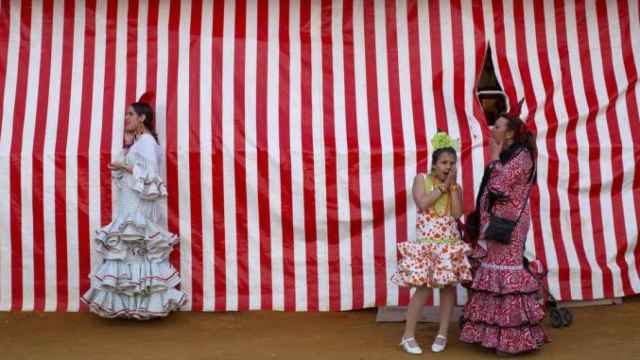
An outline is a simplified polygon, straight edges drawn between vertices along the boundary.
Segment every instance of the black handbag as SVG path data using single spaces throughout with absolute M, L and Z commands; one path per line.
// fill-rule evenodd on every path
M 534 181 L 531 179 L 527 196 L 516 220 L 512 220 L 500 217 L 492 213 L 492 205 L 489 210 L 489 224 L 484 234 L 486 239 L 492 240 L 502 244 L 508 244 L 511 242 L 512 234 L 517 224 L 520 219 L 529 199 L 530 194 L 533 186 Z M 535 175 L 535 167 L 532 176 L 529 178 L 533 179 Z

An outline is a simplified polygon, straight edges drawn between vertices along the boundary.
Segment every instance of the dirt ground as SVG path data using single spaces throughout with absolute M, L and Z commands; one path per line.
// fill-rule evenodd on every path
M 0 360 L 77 359 L 134 359 L 138 360 L 149 359 L 295 359 L 300 360 L 323 359 L 339 360 L 368 359 L 496 359 L 495 354 L 457 341 L 458 328 L 453 324 L 447 351 L 437 354 L 428 352 L 420 356 L 405 355 L 396 345 L 402 332 L 403 323 L 375 323 L 376 309 L 335 313 L 293 313 L 271 312 L 211 313 L 177 313 L 166 319 L 143 322 L 102 319 L 87 313 L 0 313 Z M 600 359 L 615 360 L 640 359 L 640 297 L 624 298 L 624 305 L 615 305 L 574 308 L 575 322 L 570 328 L 554 329 L 546 325 L 553 341 L 540 351 L 517 357 L 525 359 Z M 437 330 L 436 324 L 421 323 L 416 337 L 427 350 Z

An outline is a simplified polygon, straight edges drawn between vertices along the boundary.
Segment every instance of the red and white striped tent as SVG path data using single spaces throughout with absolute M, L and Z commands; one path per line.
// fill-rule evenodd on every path
M 532 229 L 527 251 L 544 261 L 550 270 L 547 282 L 553 294 L 563 300 L 598 299 L 640 293 L 638 230 L 640 213 L 640 131 L 638 77 L 640 62 L 640 8 L 638 0 L 603 1 L 535 0 L 433 1 L 311 0 L 206 1 L 0 0 L 0 309 L 79 311 L 79 296 L 89 287 L 88 274 L 98 259 L 93 254 L 92 232 L 112 217 L 114 198 L 107 164 L 122 146 L 123 115 L 127 104 L 147 89 L 155 89 L 159 136 L 166 153 L 168 227 L 183 239 L 171 259 L 183 275 L 182 287 L 191 297 L 187 309 L 196 311 L 249 309 L 340 310 L 406 303 L 410 294 L 388 282 L 396 264 L 396 243 L 414 235 L 415 207 L 408 192 L 414 174 L 428 169 L 429 139 L 439 127 L 462 140 L 460 177 L 467 209 L 471 208 L 487 156 L 488 129 L 474 89 L 489 44 L 497 74 L 509 99 L 525 98 L 524 114 L 535 121 L 539 151 L 539 182 L 532 195 Z

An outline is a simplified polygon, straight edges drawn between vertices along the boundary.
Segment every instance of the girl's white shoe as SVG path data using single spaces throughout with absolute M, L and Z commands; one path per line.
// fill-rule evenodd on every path
M 431 348 L 432 352 L 441 352 L 445 350 L 447 342 L 447 338 L 446 337 L 441 335 L 437 335 L 437 336 L 433 343 Z
M 404 351 L 410 354 L 422 354 L 423 352 L 419 345 L 416 342 L 414 337 L 409 337 L 411 338 L 402 338 L 402 339 L 399 345 Z

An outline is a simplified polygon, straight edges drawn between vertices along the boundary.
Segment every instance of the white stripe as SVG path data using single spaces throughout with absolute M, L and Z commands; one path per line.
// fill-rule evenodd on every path
M 441 46 L 442 80 L 442 89 L 435 89 L 443 93 L 447 125 L 448 125 L 448 134 L 455 139 L 460 139 L 459 120 L 455 108 L 456 107 L 454 95 L 454 83 L 455 81 L 454 72 L 453 32 L 453 22 L 450 3 L 446 0 L 440 0 L 440 24 Z M 460 164 L 458 161 L 458 168 L 460 168 Z
M 453 138 L 460 139 L 459 119 L 455 110 L 454 84 L 455 80 L 454 75 L 454 63 L 452 59 L 454 58 L 453 47 L 453 25 L 451 15 L 451 4 L 446 0 L 440 0 L 439 4 L 440 26 L 441 59 L 442 69 L 442 88 L 434 91 L 441 91 L 444 98 L 444 107 L 448 129 L 448 134 Z M 439 299 L 440 289 L 434 289 L 434 304 L 439 304 Z M 462 176 L 460 162 L 457 163 L 458 173 Z M 432 133 L 427 139 L 431 139 Z M 436 122 L 434 117 L 434 124 Z
M 193 297 L 192 288 L 192 250 L 190 180 L 189 138 L 191 130 L 189 125 L 191 114 L 189 105 L 190 101 L 190 68 L 190 44 L 191 2 L 180 2 L 179 46 L 178 51 L 177 116 L 176 120 L 177 128 L 177 167 L 179 183 L 178 190 L 178 201 L 180 220 L 179 218 L 180 254 L 181 290 L 185 291 L 188 295 L 187 303 L 182 309 L 187 311 L 191 309 Z
M 161 0 L 158 5 L 159 9 L 157 32 L 157 59 L 156 86 L 157 90 L 156 95 L 156 106 L 155 110 L 156 124 L 156 129 L 158 136 L 158 141 L 164 149 L 165 155 L 163 159 L 162 174 L 162 178 L 166 181 L 166 143 L 167 100 L 168 84 L 168 43 L 169 33 L 168 29 L 169 25 L 169 2 L 166 0 Z M 168 217 L 167 196 L 159 200 L 162 210 L 163 218 L 159 225 L 163 226 L 164 228 L 168 228 Z
M 429 8 L 427 2 L 418 1 L 418 24 L 420 37 L 419 41 L 420 45 L 421 80 L 422 92 L 422 100 L 426 133 L 427 146 L 430 147 L 429 141 L 430 137 L 437 132 L 436 116 L 435 111 L 435 103 L 432 80 L 433 74 L 431 56 L 431 46 L 432 42 L 430 32 L 430 17 Z M 428 165 L 430 165 L 430 160 L 428 156 Z
M 200 77 L 200 148 L 201 156 L 200 160 L 202 221 L 202 265 L 203 311 L 214 311 L 215 287 L 215 282 L 214 257 L 213 196 L 214 186 L 213 182 L 212 143 L 212 100 L 210 94 L 214 96 L 221 96 L 212 93 L 212 58 L 218 55 L 212 53 L 212 37 L 205 35 L 212 34 L 213 16 L 224 16 L 224 14 L 213 14 L 213 7 L 212 2 L 205 1 L 203 5 L 202 16 L 202 32 L 200 52 L 200 67 L 198 76 Z
M 633 252 L 638 240 L 638 226 L 635 215 L 634 196 L 624 196 L 624 194 L 632 194 L 633 188 L 633 180 L 635 168 L 635 162 L 633 146 L 634 140 L 630 127 L 630 110 L 627 103 L 625 91 L 629 91 L 629 80 L 624 65 L 623 52 L 621 46 L 622 38 L 620 21 L 618 15 L 620 13 L 616 2 L 607 3 L 613 67 L 618 90 L 622 95 L 617 101 L 616 108 L 620 130 L 622 150 L 623 170 L 624 176 L 621 195 L 625 220 L 625 227 L 627 239 L 627 247 L 624 258 L 628 266 L 631 285 L 635 293 L 640 292 L 640 277 L 637 271 L 636 260 Z M 639 135 L 635 134 L 636 140 Z M 639 108 L 634 110 L 638 112 Z
M 65 170 L 66 180 L 66 200 L 67 208 L 76 211 L 68 211 L 66 218 L 67 238 L 67 254 L 68 288 L 69 292 L 68 303 L 68 311 L 75 311 L 79 310 L 79 255 L 78 244 L 79 240 L 78 213 L 78 168 L 77 159 L 80 123 L 82 117 L 81 111 L 84 54 L 85 6 L 84 1 L 77 1 L 74 15 L 74 29 L 73 40 L 73 48 L 72 71 L 69 105 L 67 141 Z
M 235 233 L 236 225 L 236 207 L 234 187 L 235 182 L 234 159 L 234 92 L 235 24 L 235 1 L 225 1 L 224 20 L 222 85 L 222 122 L 223 180 L 224 198 L 225 231 L 226 291 L 226 302 L 227 310 L 237 310 L 238 306 L 237 255 L 237 246 Z M 217 238 L 215 242 L 221 242 Z
M 377 87 L 379 112 L 379 133 L 375 135 L 380 137 L 382 157 L 382 184 L 383 194 L 379 194 L 383 199 L 384 214 L 392 215 L 384 217 L 384 231 L 386 278 L 384 282 L 387 289 L 387 301 L 398 303 L 398 287 L 393 285 L 389 279 L 395 269 L 396 253 L 396 235 L 395 172 L 394 153 L 396 149 L 393 142 L 392 121 L 402 122 L 402 119 L 390 119 L 390 105 L 388 57 L 386 27 L 386 8 L 379 3 L 374 12 L 376 53 L 375 52 L 377 84 L 373 84 Z
M 119 154 L 122 148 L 123 143 L 124 123 L 124 114 L 128 105 L 125 103 L 126 89 L 127 47 L 128 23 L 127 19 L 128 13 L 128 0 L 118 2 L 116 25 L 115 56 L 115 77 L 113 107 L 113 123 L 111 137 L 111 159 Z M 115 218 L 117 210 L 117 203 L 118 199 L 116 187 L 110 185 L 112 194 L 112 218 Z M 108 66 L 113 64 L 106 64 Z
M 640 17 L 636 16 L 629 16 L 630 26 L 630 44 L 632 51 L 636 72 L 640 69 Z M 636 1 L 630 1 L 628 13 L 631 14 L 638 14 L 640 11 L 640 4 Z M 635 250 L 640 244 L 640 237 L 638 234 L 638 228 L 637 226 L 633 228 L 636 235 L 633 237 L 634 241 L 629 248 Z M 635 92 L 636 104 L 640 103 L 640 92 L 637 83 L 634 92 Z M 628 214 L 636 214 L 636 210 L 635 208 Z M 635 141 L 638 141 L 638 134 L 635 134 Z M 636 262 L 635 254 L 631 256 Z M 640 226 L 640 224 L 636 225 Z
M 406 211 L 407 241 L 416 238 L 415 229 L 417 210 L 412 194 L 412 185 L 414 177 L 417 171 L 417 154 L 416 135 L 414 125 L 414 111 L 412 101 L 413 101 L 411 89 L 411 64 L 410 64 L 408 11 L 406 2 L 396 2 L 397 37 L 398 53 L 399 91 L 403 128 L 403 137 L 405 148 L 404 154 L 405 156 L 405 201 L 407 205 Z M 394 273 L 397 269 L 397 256 L 389 260 L 393 267 Z M 398 305 L 399 299 L 388 299 L 389 305 Z M 389 288 L 398 286 L 394 284 L 388 283 Z M 397 254 L 395 243 L 392 250 Z M 421 79 L 413 79 L 413 81 L 421 81 Z M 389 278 L 393 273 L 388 273 Z
M 351 264 L 351 243 L 353 240 L 350 229 L 349 173 L 347 132 L 345 94 L 343 32 L 343 5 L 342 0 L 334 0 L 332 4 L 332 52 L 334 84 L 333 92 L 334 106 L 334 119 L 336 155 L 336 171 L 337 203 L 339 250 L 340 272 L 340 298 L 341 310 L 353 309 L 353 296 Z
M 327 229 L 326 168 L 324 133 L 323 85 L 323 71 L 321 25 L 320 15 L 322 10 L 318 1 L 311 3 L 310 33 L 311 43 L 311 91 L 312 111 L 313 149 L 315 193 L 317 263 L 318 301 L 319 310 L 329 310 L 329 278 Z
M 518 64 L 516 37 L 515 19 L 513 3 L 505 0 L 503 8 L 504 33 L 505 37 L 505 51 L 507 58 L 507 63 L 509 66 L 511 72 L 515 90 L 517 95 L 517 99 L 511 99 L 509 100 L 515 103 L 518 101 L 524 96 L 523 81 L 520 75 Z M 522 117 L 530 112 L 525 101 L 521 110 Z M 530 31 L 534 32 L 535 27 Z M 497 61 L 497 57 L 493 59 Z
M 582 291 L 580 273 L 580 264 L 573 241 L 573 237 L 571 225 L 571 212 L 567 191 L 568 187 L 569 167 L 561 164 L 568 164 L 567 147 L 566 143 L 567 123 L 568 116 L 566 106 L 564 102 L 564 91 L 562 88 L 562 82 L 556 31 L 555 10 L 553 4 L 544 3 L 546 30 L 551 76 L 554 77 L 554 84 L 558 84 L 559 91 L 555 91 L 553 102 L 558 120 L 558 130 L 554 140 L 558 155 L 558 162 L 560 165 L 558 169 L 558 183 L 557 187 L 559 198 L 559 217 L 563 241 L 566 250 L 570 271 L 571 298 L 582 298 Z
M 267 90 L 268 88 L 267 108 L 269 168 L 270 229 L 271 233 L 270 246 L 271 254 L 272 304 L 274 310 L 284 310 L 284 280 L 283 261 L 281 203 L 280 158 L 279 109 L 279 27 L 280 3 L 275 1 L 270 1 L 268 11 L 269 27 L 268 67 Z
M 432 45 L 430 19 L 431 16 L 427 2 L 418 1 L 418 19 L 420 38 L 420 61 L 422 65 L 421 70 L 421 75 L 424 116 L 427 146 L 430 149 L 431 144 L 429 142 L 430 138 L 437 132 L 437 127 L 435 107 L 435 101 L 433 87 L 433 74 L 431 50 Z M 434 291 L 432 297 L 433 304 L 437 305 L 439 301 L 439 291 Z M 431 168 L 431 161 L 430 156 L 427 156 L 427 169 Z M 411 296 L 414 294 L 414 289 L 412 289 Z
M 10 226 L 11 222 L 10 216 L 11 208 L 10 188 L 10 152 L 13 129 L 14 108 L 16 93 L 17 72 L 19 59 L 20 31 L 21 14 L 20 3 L 11 1 L 9 12 L 10 24 L 7 53 L 7 63 L 5 83 L 5 91 L 4 100 L 1 132 L 0 139 L 0 181 L 0 188 L 5 189 L 2 193 L 0 200 L 0 228 L 5 229 L 3 235 L 0 239 L 0 310 L 10 310 L 12 303 L 12 263 L 11 230 Z
M 148 54 L 147 53 L 148 30 L 149 6 L 148 0 L 138 0 L 139 2 L 138 6 L 137 43 L 137 71 L 135 95 L 140 95 L 141 94 L 150 89 L 146 89 L 147 61 Z M 138 96 L 134 99 L 138 99 Z M 129 98 L 128 101 L 132 101 Z
M 463 50 L 465 59 L 474 59 L 474 61 L 465 61 L 465 110 L 469 127 L 471 138 L 470 138 L 472 150 L 471 155 L 471 162 L 474 176 L 473 189 L 463 189 L 463 192 L 471 192 L 471 194 L 475 194 L 481 183 L 485 160 L 484 153 L 482 128 L 488 124 L 483 123 L 484 119 L 476 119 L 474 112 L 474 103 L 479 101 L 476 94 L 477 88 L 477 81 L 480 77 L 481 73 L 476 73 L 476 68 L 480 62 L 480 72 L 485 59 L 485 53 L 482 54 L 482 58 L 476 58 L 475 31 L 479 24 L 474 24 L 472 2 L 462 2 L 462 12 Z M 461 299 L 461 302 L 466 296 L 466 291 Z
M 91 236 L 90 241 L 91 271 L 96 268 L 100 261 L 100 257 L 95 250 L 94 235 L 96 230 L 100 228 L 101 224 L 101 215 L 100 152 L 103 116 L 106 46 L 106 1 L 101 1 L 96 4 L 95 29 L 96 33 L 95 38 L 94 66 L 92 95 L 91 134 L 89 141 L 89 194 L 90 232 Z
M 58 127 L 58 112 L 60 97 L 55 94 L 59 94 L 61 83 L 62 52 L 64 19 L 64 4 L 60 2 L 54 2 L 52 37 L 51 71 L 49 89 L 49 98 L 47 112 L 47 120 L 43 160 L 44 168 L 43 176 L 44 194 L 44 217 L 45 249 L 45 276 L 46 282 L 45 311 L 54 311 L 57 306 L 57 274 L 56 227 L 56 222 L 55 167 L 55 150 Z
M 602 186 L 599 195 L 602 215 L 603 231 L 607 232 L 603 234 L 607 264 L 611 271 L 613 279 L 613 290 L 615 296 L 623 296 L 622 280 L 619 267 L 616 262 L 617 242 L 615 237 L 607 234 L 615 234 L 615 227 L 613 219 L 612 189 L 613 175 L 614 171 L 612 167 L 613 162 L 611 137 L 609 132 L 606 106 L 609 102 L 604 74 L 603 61 L 601 57 L 602 53 L 594 50 L 591 59 L 595 91 L 600 106 L 600 110 L 595 120 L 599 141 L 601 182 Z M 590 49 L 601 49 L 595 4 L 587 2 L 585 5 Z M 615 74 L 607 74 L 608 77 Z
M 475 118 L 474 109 L 474 103 L 478 101 L 476 93 L 477 89 L 477 80 L 480 76 L 480 73 L 476 73 L 476 68 L 479 62 L 481 72 L 485 54 L 484 52 L 481 58 L 476 57 L 475 31 L 478 24 L 474 24 L 472 2 L 461 2 L 461 26 L 463 45 L 463 52 L 465 60 L 464 65 L 464 109 L 467 120 L 460 120 L 468 123 L 471 146 L 471 168 L 473 176 L 473 188 L 462 188 L 463 193 L 470 193 L 475 202 L 475 189 L 479 189 L 484 169 L 484 154 L 482 128 L 485 124 L 481 123 L 483 120 Z M 457 286 L 457 303 L 462 304 L 466 303 L 467 297 L 467 292 L 463 287 Z M 462 179 L 463 173 L 459 172 L 459 182 Z
M 534 119 L 537 131 L 537 141 L 538 155 L 537 162 L 539 198 L 539 218 L 541 229 L 541 240 L 545 250 L 545 259 L 549 271 L 547 276 L 547 280 L 550 286 L 550 291 L 554 294 L 560 294 L 560 288 L 558 270 L 558 264 L 553 235 L 551 231 L 550 214 L 550 198 L 548 184 L 547 180 L 549 176 L 548 152 L 546 140 L 548 129 L 547 121 L 544 111 L 544 103 L 548 96 L 541 81 L 542 77 L 541 72 L 537 49 L 537 40 L 535 31 L 526 31 L 525 29 L 535 29 L 535 22 L 533 4 L 532 2 L 524 2 L 525 24 L 523 31 L 525 31 L 526 45 L 527 55 L 529 63 L 529 69 L 532 81 L 532 86 L 538 104 Z
M 259 309 L 261 300 L 261 286 L 260 237 L 258 192 L 258 178 L 256 118 L 256 91 L 265 91 L 250 85 L 255 84 L 257 68 L 257 2 L 247 2 L 245 21 L 246 30 L 245 45 L 245 76 L 243 89 L 245 94 L 245 113 L 244 126 L 246 137 L 245 146 L 246 154 L 245 167 L 246 171 L 245 178 L 246 183 L 240 186 L 246 186 L 247 228 L 248 253 L 247 258 L 249 289 L 249 309 Z M 268 94 L 270 89 L 266 89 Z
M 629 16 L 630 28 L 630 43 L 632 48 L 632 52 L 636 69 L 640 66 L 640 17 L 632 15 L 640 13 L 640 3 L 636 1 L 628 1 L 628 14 L 633 14 Z M 636 91 L 636 93 L 640 98 L 640 92 Z
M 42 3 L 34 3 L 32 9 L 30 41 L 30 52 L 27 84 L 26 103 L 24 118 L 23 141 L 21 154 L 21 182 L 22 200 L 21 204 L 22 224 L 22 255 L 23 309 L 27 311 L 33 310 L 34 304 L 34 252 L 33 237 L 34 233 L 33 220 L 33 183 L 30 174 L 33 167 L 32 160 L 35 127 L 37 107 L 40 69 L 42 33 Z
M 289 10 L 290 48 L 290 126 L 292 197 L 292 209 L 294 233 L 294 249 L 296 310 L 303 311 L 307 309 L 307 285 L 306 260 L 304 209 L 301 199 L 304 199 L 303 171 L 301 133 L 301 101 L 300 97 L 301 81 L 301 62 L 300 19 L 300 4 L 295 1 L 291 1 Z

